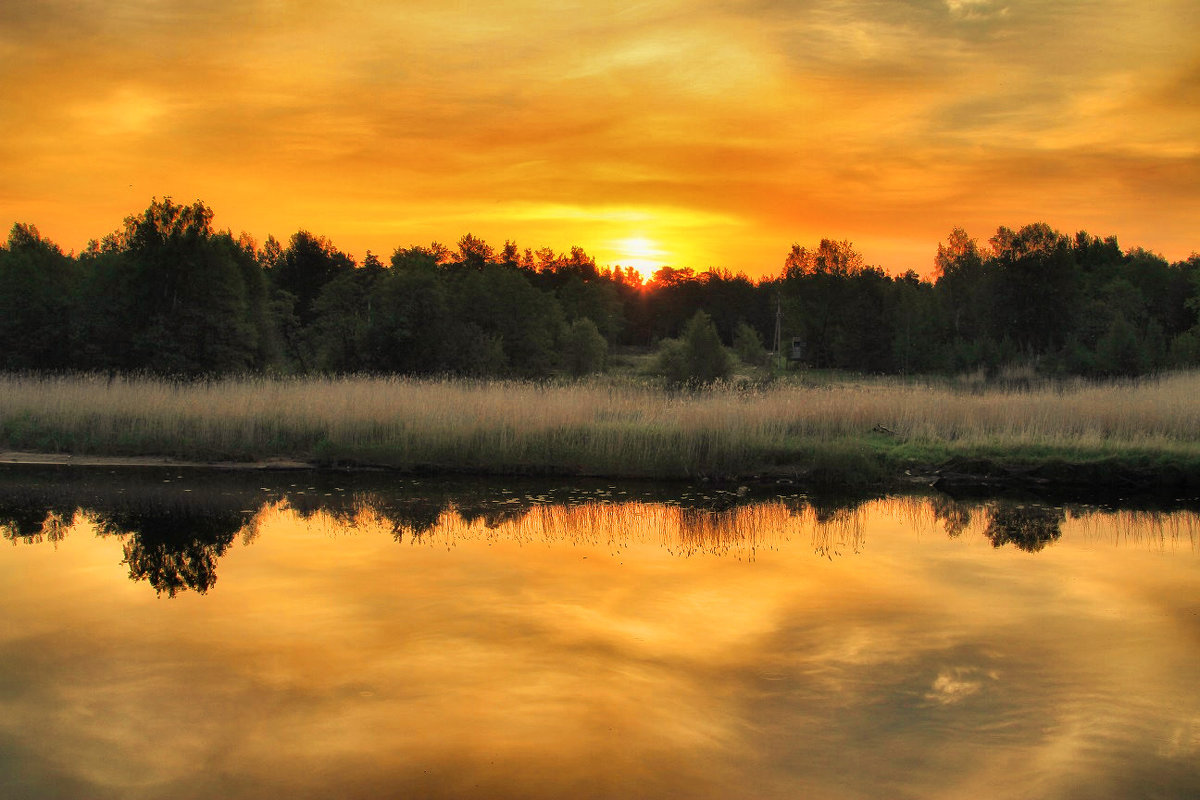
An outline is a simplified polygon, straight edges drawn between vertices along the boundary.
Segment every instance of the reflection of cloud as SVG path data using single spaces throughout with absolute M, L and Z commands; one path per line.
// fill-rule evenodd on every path
M 978 669 L 970 667 L 956 667 L 942 670 L 934 680 L 929 692 L 925 693 L 925 699 L 940 705 L 948 705 L 957 703 L 979 692 L 983 687 L 983 677 L 994 681 L 998 677 L 995 672 L 981 673 Z
M 395 542 L 396 520 L 382 494 L 300 510 L 279 499 L 263 506 L 247 526 L 249 547 L 231 547 L 221 558 L 222 579 L 207 595 L 158 600 L 121 576 L 119 542 L 76 529 L 60 546 L 0 547 L 7 635 L 0 638 L 0 774 L 81 796 L 212 797 L 234 785 L 264 796 L 437 797 L 687 796 L 720 798 L 1062 796 L 1083 785 L 1091 797 L 1131 793 L 1139 786 L 1196 787 L 1196 707 L 1192 683 L 1195 576 L 1193 553 L 1165 560 L 1161 551 L 1131 546 L 1114 555 L 1107 539 L 1075 535 L 1074 515 L 1056 548 L 1036 559 L 989 547 L 983 509 L 957 538 L 944 536 L 934 507 L 917 497 L 868 502 L 855 511 L 770 502 L 712 510 L 636 502 L 555 507 L 542 494 L 447 501 L 427 529 L 425 513 Z M 831 527 L 867 543 L 851 558 L 817 559 L 811 547 Z M 755 562 L 713 555 L 745 553 L 748 541 L 758 546 Z M 1169 533 L 1169 519 L 1137 517 Z M 489 515 L 488 507 L 514 507 L 512 515 Z
M 968 19 L 978 19 L 1007 14 L 1008 10 L 1007 6 L 999 6 L 992 0 L 946 0 L 946 5 L 951 14 L 957 17 Z

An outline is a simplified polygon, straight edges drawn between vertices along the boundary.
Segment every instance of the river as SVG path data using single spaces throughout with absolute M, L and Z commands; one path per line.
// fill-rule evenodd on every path
M 847 499 L 811 496 L 785 484 L 767 490 L 591 481 L 436 480 L 367 473 L 3 467 L 0 475 L 0 796 L 8 798 L 589 798 L 1128 798 L 1200 796 L 1200 519 L 1195 502 L 1083 504 L 1032 498 L 955 498 L 935 494 Z

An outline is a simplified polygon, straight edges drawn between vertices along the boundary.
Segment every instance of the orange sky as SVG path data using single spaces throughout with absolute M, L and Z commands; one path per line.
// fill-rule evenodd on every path
M 110 231 L 156 196 L 208 202 L 220 227 L 283 239 L 303 227 L 357 256 L 474 233 L 497 246 L 512 238 L 522 247 L 584 248 L 602 263 L 718 267 L 759 275 L 778 272 L 791 243 L 849 238 L 873 265 L 928 273 L 937 245 L 955 225 L 984 240 L 999 226 L 1045 221 L 1068 233 L 1083 229 L 1182 259 L 1200 247 L 1200 8 L 1196 0 L 1037 2 L 1022 0 L 713 0 L 628 3 L 438 0 L 392 3 L 361 0 L 48 0 L 0 5 L 0 226 L 28 221 L 68 250 Z

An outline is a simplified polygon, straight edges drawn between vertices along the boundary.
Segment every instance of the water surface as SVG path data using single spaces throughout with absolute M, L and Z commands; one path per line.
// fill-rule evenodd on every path
M 1190 509 L 1116 509 L 1003 500 L 960 502 L 944 496 L 831 501 L 782 490 L 753 498 L 730 491 L 637 485 L 444 482 L 306 472 L 223 475 L 162 469 L 112 471 L 59 468 L 0 472 L 0 599 L 0 796 L 38 798 L 367 797 L 1022 798 L 1184 797 L 1200 794 L 1200 553 L 1200 522 Z

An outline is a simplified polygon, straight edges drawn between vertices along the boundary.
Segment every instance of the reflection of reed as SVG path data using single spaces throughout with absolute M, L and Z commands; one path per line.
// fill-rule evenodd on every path
M 453 509 L 445 513 L 434 528 L 423 536 L 416 534 L 413 540 L 500 539 L 525 544 L 566 543 L 608 548 L 615 553 L 634 545 L 657 544 L 670 552 L 686 556 L 703 553 L 751 558 L 760 546 L 776 545 L 794 532 L 795 522 L 789 510 L 781 504 L 766 504 L 711 511 L 662 504 L 634 502 L 616 504 L 585 502 L 572 505 L 536 505 L 522 512 L 515 510 L 503 518 L 469 520 Z
M 401 542 L 430 545 L 450 545 L 458 541 L 509 541 L 524 545 L 565 543 L 609 548 L 615 553 L 634 545 L 656 544 L 673 553 L 687 556 L 702 553 L 751 558 L 760 547 L 776 547 L 802 531 L 806 520 L 796 514 L 796 509 L 781 502 L 743 505 L 717 511 L 643 502 L 611 503 L 588 501 L 572 504 L 499 505 L 485 513 L 448 506 L 433 521 L 414 524 L 406 519 L 391 517 L 369 498 L 362 498 L 351 511 L 334 516 L 319 511 L 301 516 L 284 501 L 263 507 L 249 524 L 255 530 L 278 520 L 281 515 L 298 516 L 309 529 L 331 535 L 350 531 L 381 531 Z
M 919 534 L 939 530 L 952 539 L 968 535 L 986 537 L 996 548 L 1009 545 L 1035 553 L 1073 531 L 1084 537 L 1112 543 L 1170 549 L 1186 543 L 1195 551 L 1200 540 L 1200 517 L 1192 511 L 1112 510 L 1008 502 L 966 503 L 947 497 L 890 497 L 857 504 L 820 503 L 798 497 L 761 502 L 739 502 L 715 508 L 666 502 L 595 499 L 555 503 L 544 495 L 504 496 L 464 504 L 407 497 L 403 504 L 390 504 L 376 493 L 364 492 L 325 500 L 305 496 L 294 502 L 290 495 L 261 504 L 255 512 L 216 512 L 206 506 L 168 504 L 138 513 L 120 507 L 105 510 L 31 509 L 0 514 L 0 536 L 17 544 L 60 543 L 72 529 L 84 525 L 96 533 L 129 539 L 126 561 L 138 575 L 166 575 L 159 587 L 204 590 L 215 578 L 215 571 L 194 569 L 202 550 L 212 565 L 236 536 L 247 546 L 268 526 L 283 520 L 325 537 L 378 534 L 411 544 L 453 546 L 460 541 L 509 541 L 524 545 L 565 543 L 609 549 L 614 555 L 634 545 L 657 545 L 670 554 L 687 557 L 702 554 L 753 560 L 762 549 L 779 549 L 786 542 L 807 537 L 816 556 L 831 558 L 863 552 L 868 532 L 882 515 Z
M 1195 551 L 1200 543 L 1200 514 L 1181 512 L 1167 512 L 1155 510 L 1117 510 L 1102 514 L 1092 513 L 1072 514 L 1072 520 L 1086 537 L 1111 543 L 1115 546 L 1136 546 L 1164 550 L 1176 547 L 1185 542 Z
M 810 507 L 813 549 L 816 554 L 830 559 L 848 553 L 857 554 L 861 552 L 865 543 L 865 524 L 870 512 L 868 505 L 861 505 L 852 508 L 840 507 L 829 509 Z
M 249 524 L 255 529 L 288 514 L 299 518 L 309 529 L 331 537 L 351 530 L 359 532 L 379 531 L 401 542 L 434 546 L 451 546 L 460 541 L 506 541 L 524 545 L 567 544 L 606 548 L 615 554 L 635 545 L 658 545 L 669 553 L 686 557 L 701 554 L 753 559 L 761 549 L 779 549 L 785 542 L 808 535 L 815 553 L 828 557 L 861 552 L 873 506 L 814 506 L 802 501 L 750 503 L 715 510 L 660 503 L 634 501 L 622 503 L 587 501 L 570 504 L 535 503 L 526 507 L 508 500 L 485 512 L 448 506 L 431 520 L 417 524 L 392 516 L 369 498 L 360 498 L 353 508 L 335 515 L 318 511 L 300 515 L 284 501 L 265 507 Z

